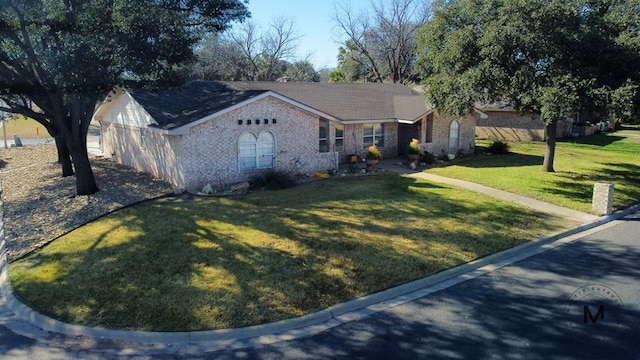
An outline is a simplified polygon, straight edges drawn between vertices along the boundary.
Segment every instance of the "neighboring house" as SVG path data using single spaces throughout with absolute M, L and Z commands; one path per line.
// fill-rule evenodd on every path
M 402 154 L 413 137 L 419 139 L 423 149 L 437 155 L 469 153 L 474 151 L 474 117 L 442 117 L 426 108 L 424 98 L 404 85 L 372 83 L 361 84 L 194 81 L 175 89 L 151 91 L 139 90 L 117 91 L 101 105 L 94 117 L 101 125 L 103 154 L 117 162 L 154 175 L 181 188 L 194 189 L 209 183 L 215 186 L 223 186 L 247 179 L 262 169 L 275 168 L 302 174 L 338 169 L 350 154 L 364 155 L 366 147 L 375 143 L 387 158 Z
M 502 140 L 527 141 L 542 141 L 546 140 L 545 124 L 539 115 L 531 114 L 521 114 L 512 107 L 509 102 L 496 103 L 489 105 L 476 104 L 475 108 L 476 124 L 476 128 L 475 133 L 478 138 Z M 558 122 L 556 133 L 557 139 L 571 135 L 573 119 Z

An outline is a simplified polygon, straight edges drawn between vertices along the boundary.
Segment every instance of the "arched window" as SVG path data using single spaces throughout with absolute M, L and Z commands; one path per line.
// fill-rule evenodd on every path
M 248 170 L 255 169 L 257 164 L 256 159 L 256 155 L 257 151 L 256 146 L 257 138 L 251 133 L 247 133 L 242 134 L 239 139 L 239 154 L 240 170 Z
M 261 169 L 265 168 L 269 168 L 273 167 L 273 165 L 275 154 L 275 143 L 273 134 L 269 132 L 261 132 L 258 137 L 257 152 L 257 160 L 258 164 L 257 168 Z
M 269 132 L 261 132 L 257 138 L 251 132 L 245 132 L 239 138 L 239 164 L 240 170 L 250 170 L 268 168 L 273 167 L 275 152 L 275 140 L 273 134 Z
M 453 120 L 450 125 L 449 144 L 449 148 L 453 150 L 457 150 L 459 148 L 460 126 L 459 122 L 457 120 Z

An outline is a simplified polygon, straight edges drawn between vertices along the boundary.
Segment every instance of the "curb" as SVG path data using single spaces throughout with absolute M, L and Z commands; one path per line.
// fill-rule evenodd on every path
M 0 237 L 0 304 L 4 301 L 8 308 L 19 317 L 41 330 L 72 336 L 85 336 L 102 339 L 131 341 L 140 344 L 157 346 L 147 349 L 142 347 L 133 353 L 155 354 L 168 353 L 194 353 L 227 349 L 237 349 L 258 345 L 269 344 L 313 335 L 352 321 L 356 321 L 377 313 L 483 275 L 495 270 L 557 247 L 562 246 L 584 236 L 586 231 L 599 232 L 598 227 L 640 210 L 640 203 L 628 208 L 551 236 L 529 242 L 417 280 L 337 305 L 302 317 L 266 324 L 243 328 L 188 332 L 154 332 L 114 330 L 65 323 L 41 314 L 22 303 L 14 295 L 8 279 L 5 241 Z M 126 354 L 133 354 L 129 348 Z

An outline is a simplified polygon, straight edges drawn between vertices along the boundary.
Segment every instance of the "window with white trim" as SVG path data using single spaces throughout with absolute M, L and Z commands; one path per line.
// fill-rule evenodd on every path
M 385 139 L 384 124 L 364 124 L 363 129 L 364 134 L 363 139 L 364 149 L 372 145 L 376 145 L 378 147 L 384 147 Z
M 344 124 L 335 123 L 334 127 L 335 143 L 335 150 L 336 152 L 340 152 L 344 151 Z
M 319 122 L 319 152 L 321 153 L 325 153 L 329 151 L 329 141 L 328 137 L 329 133 L 329 122 L 325 119 L 320 119 Z
M 249 170 L 269 168 L 273 167 L 275 154 L 275 140 L 273 134 L 265 131 L 260 133 L 257 138 L 252 133 L 248 132 L 242 134 L 239 139 L 239 164 L 240 170 Z
M 457 120 L 453 120 L 450 125 L 449 144 L 449 148 L 452 149 L 457 149 L 459 148 L 460 126 L 459 122 Z
M 275 154 L 275 141 L 273 134 L 269 132 L 261 132 L 258 137 L 257 148 L 257 160 L 259 169 L 269 168 L 273 167 L 274 160 Z

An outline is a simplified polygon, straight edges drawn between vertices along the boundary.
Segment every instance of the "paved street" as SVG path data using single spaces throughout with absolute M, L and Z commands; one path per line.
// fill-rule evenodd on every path
M 640 246 L 640 213 L 636 213 L 591 231 L 588 236 L 580 235 L 564 245 L 562 239 L 549 250 L 414 300 L 356 321 L 349 322 L 312 336 L 230 351 L 198 353 L 198 347 L 172 349 L 168 343 L 157 351 L 150 349 L 140 351 L 126 346 L 105 345 L 99 341 L 58 338 L 43 343 L 19 336 L 0 326 L 0 359 L 118 359 L 123 358 L 154 359 L 390 359 L 442 358 L 463 359 L 640 359 Z

